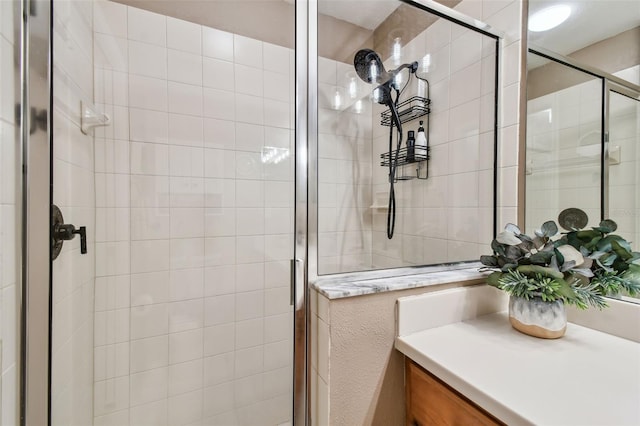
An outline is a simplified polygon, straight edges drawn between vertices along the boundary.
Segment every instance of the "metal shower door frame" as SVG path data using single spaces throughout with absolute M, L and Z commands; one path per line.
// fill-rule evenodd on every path
M 51 277 L 50 232 L 51 187 L 52 87 L 52 0 L 21 0 L 19 22 L 14 23 L 20 30 L 19 53 L 21 73 L 20 90 L 20 105 L 16 109 L 19 117 L 22 177 L 21 187 L 22 243 L 22 264 L 20 297 L 20 382 L 19 399 L 21 425 L 38 426 L 50 424 L 50 365 Z M 46 126 L 32 125 L 37 111 L 39 117 L 46 116 Z M 44 88 L 40 90 L 31 90 L 32 86 Z

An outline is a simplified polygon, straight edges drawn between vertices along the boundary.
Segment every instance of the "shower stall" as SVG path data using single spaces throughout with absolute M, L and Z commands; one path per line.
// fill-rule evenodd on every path
M 308 309 L 309 282 L 325 275 L 345 280 L 380 269 L 388 276 L 411 273 L 418 267 L 454 268 L 476 259 L 495 232 L 496 206 L 497 99 L 499 35 L 492 29 L 441 4 L 429 1 L 350 2 L 273 0 L 269 1 L 26 0 L 0 3 L 1 147 L 0 213 L 1 217 L 1 423 L 36 425 L 303 425 L 317 399 L 308 380 L 316 369 L 309 350 L 312 339 Z M 353 57 L 361 48 L 376 51 L 396 103 L 380 102 L 374 86 L 358 79 Z M 389 150 L 389 133 L 395 138 L 402 124 L 405 132 L 424 126 L 428 144 Z M 394 194 L 395 236 L 385 233 L 390 185 Z M 356 12 L 365 6 L 371 13 L 364 18 Z M 398 171 L 389 175 L 389 161 Z

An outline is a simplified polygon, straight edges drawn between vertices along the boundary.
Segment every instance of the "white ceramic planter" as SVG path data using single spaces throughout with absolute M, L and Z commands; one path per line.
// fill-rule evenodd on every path
M 560 338 L 565 334 L 567 321 L 567 317 L 565 307 L 561 301 L 547 302 L 537 299 L 532 299 L 528 300 L 523 298 L 510 296 L 509 305 L 509 315 L 511 325 L 517 330 L 525 334 L 541 338 L 551 339 Z

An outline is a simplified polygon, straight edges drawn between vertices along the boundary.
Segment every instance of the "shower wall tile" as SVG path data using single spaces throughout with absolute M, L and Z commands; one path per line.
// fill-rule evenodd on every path
M 212 28 L 202 27 L 203 41 L 203 54 L 207 57 L 220 59 L 228 61 L 234 61 L 234 34 Z
M 129 41 L 128 46 L 129 62 L 129 73 L 133 74 L 161 79 L 167 79 L 167 49 L 160 46 L 156 46 L 134 41 Z
M 167 17 L 167 47 L 170 49 L 174 49 L 202 56 L 202 26 L 189 22 L 171 17 Z
M 128 404 L 117 413 L 128 412 L 128 424 L 198 424 L 203 417 L 255 418 L 258 408 L 277 403 L 282 414 L 288 405 L 281 397 L 290 392 L 284 371 L 292 361 L 282 353 L 291 347 L 291 311 L 288 286 L 292 239 L 292 107 L 291 50 L 210 28 L 120 5 L 109 13 L 128 15 L 127 29 L 111 34 L 104 25 L 94 44 L 101 46 L 94 75 L 100 101 L 114 114 L 114 128 L 100 131 L 95 156 L 97 174 L 99 222 L 117 226 L 117 230 L 97 232 L 100 244 L 126 244 L 128 271 L 103 271 L 96 303 L 101 312 L 117 312 L 128 317 L 130 333 L 123 342 L 128 356 L 116 373 L 114 358 L 102 341 L 116 337 L 100 337 L 98 349 L 107 361 L 97 380 L 112 380 L 123 374 L 129 381 Z M 95 417 L 96 424 L 121 418 L 110 414 Z M 110 281 L 117 282 L 117 292 L 105 289 Z M 238 410 L 239 417 L 229 411 L 244 404 L 254 404 Z M 129 286 L 128 302 L 122 293 Z M 134 26 L 145 21 L 146 28 Z
M 234 35 L 234 61 L 238 64 L 246 65 L 258 68 L 263 68 L 263 55 L 262 48 L 263 42 L 239 35 Z
M 169 138 L 171 145 L 181 145 L 199 147 L 203 147 L 203 132 L 205 120 L 203 118 L 186 115 L 176 114 L 170 113 L 168 120 Z
M 144 109 L 164 112 L 168 111 L 167 81 L 160 79 L 130 74 L 129 81 L 129 85 L 130 107 Z
M 128 39 L 135 40 L 160 46 L 166 46 L 167 18 L 162 15 L 131 7 L 127 7 L 128 15 L 127 19 L 128 29 Z
M 202 85 L 203 77 L 203 60 L 201 54 L 193 54 L 181 51 L 169 49 L 168 52 L 168 80 L 187 84 L 198 85 Z

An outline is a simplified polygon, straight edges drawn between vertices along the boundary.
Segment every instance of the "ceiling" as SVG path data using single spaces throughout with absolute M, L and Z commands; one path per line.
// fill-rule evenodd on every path
M 397 0 L 319 0 L 318 5 L 319 13 L 352 23 L 356 25 L 369 30 L 374 30 L 402 3 Z M 293 5 L 294 0 L 283 0 Z
M 566 56 L 585 47 L 640 25 L 640 0 L 529 0 L 529 17 L 537 11 L 556 4 L 565 4 L 571 6 L 572 12 L 566 21 L 557 27 L 547 31 L 538 33 L 529 32 L 529 44 L 540 46 Z

